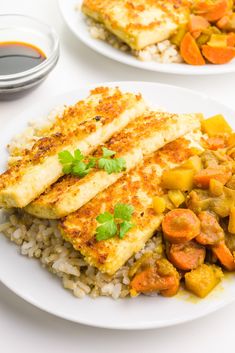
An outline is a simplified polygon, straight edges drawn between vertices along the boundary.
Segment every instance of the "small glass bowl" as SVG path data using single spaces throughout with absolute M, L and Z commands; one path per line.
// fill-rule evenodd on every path
M 28 16 L 15 14 L 2 14 L 0 17 L 0 42 L 22 42 L 31 44 L 42 50 L 46 56 L 46 60 L 33 68 L 19 73 L 7 75 L 0 75 L 0 95 L 5 95 L 9 93 L 18 93 L 30 88 L 42 82 L 57 63 L 59 56 L 59 40 L 57 35 L 53 28 L 46 24 L 34 18 Z

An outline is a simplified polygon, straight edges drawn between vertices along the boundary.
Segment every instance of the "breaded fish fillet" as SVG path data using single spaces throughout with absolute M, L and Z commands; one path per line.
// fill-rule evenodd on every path
M 180 115 L 160 112 L 151 112 L 140 117 L 133 121 L 123 130 L 115 135 L 103 146 L 116 152 L 115 157 L 124 158 L 126 162 L 126 171 L 128 171 L 142 161 L 144 157 L 162 147 L 167 143 L 174 140 L 179 137 L 192 130 L 199 129 L 201 116 L 194 114 L 184 114 Z M 29 213 L 41 218 L 48 218 L 50 219 L 61 218 L 77 210 L 99 193 L 122 177 L 123 173 L 115 173 L 109 174 L 97 168 L 82 179 L 71 176 L 66 176 L 50 187 L 47 191 L 34 201 L 27 206 L 25 210 Z M 101 146 L 92 156 L 99 158 L 102 154 Z
M 163 216 L 155 214 L 152 205 L 152 198 L 156 195 L 161 195 L 163 191 L 160 186 L 161 175 L 164 170 L 177 166 L 187 159 L 192 155 L 192 149 L 188 138 L 180 138 L 170 143 L 144 160 L 137 168 L 133 169 L 128 173 L 77 211 L 70 215 L 60 221 L 59 226 L 63 236 L 66 240 L 72 243 L 73 247 L 84 255 L 86 261 L 102 271 L 111 275 L 115 273 L 132 255 L 142 249 L 148 239 L 152 236 L 159 226 Z M 135 210 L 131 220 L 135 226 L 121 239 L 116 236 L 110 239 L 103 241 L 96 241 L 95 235 L 98 224 L 96 217 L 105 211 L 113 213 L 114 208 L 117 203 L 123 203 L 133 205 Z
M 64 114 L 51 128 L 52 133 L 45 137 L 38 140 L 30 150 L 26 150 L 22 159 L 0 176 L 0 206 L 7 207 L 24 207 L 48 188 L 51 184 L 55 182 L 63 175 L 62 168 L 58 158 L 58 153 L 63 150 L 67 150 L 72 152 L 76 149 L 80 149 L 83 154 L 87 155 L 91 153 L 101 144 L 108 140 L 113 134 L 122 129 L 131 121 L 141 114 L 146 110 L 146 105 L 141 96 L 130 93 L 123 93 L 117 88 L 100 87 L 93 90 L 90 95 L 86 100 L 78 102 L 75 106 L 68 108 Z
M 135 50 L 140 50 L 149 45 L 168 39 L 177 29 L 179 24 L 187 23 L 189 14 L 189 1 L 185 0 L 84 0 L 82 6 L 83 13 L 104 24 L 106 28 Z

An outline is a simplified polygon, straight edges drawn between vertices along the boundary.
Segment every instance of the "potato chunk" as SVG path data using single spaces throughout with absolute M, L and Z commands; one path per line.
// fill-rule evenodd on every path
M 221 196 L 223 193 L 223 184 L 219 181 L 215 179 L 211 178 L 213 179 L 210 179 L 209 186 L 210 193 L 214 196 Z
M 185 274 L 185 282 L 186 288 L 194 294 L 201 298 L 203 298 L 207 296 L 221 280 L 222 276 L 223 278 L 223 273 L 220 267 L 213 265 L 202 264 L 197 268 Z
M 202 128 L 203 132 L 207 133 L 209 136 L 210 137 L 220 134 L 227 133 L 231 133 L 232 131 L 232 129 L 225 119 L 223 115 L 219 114 L 214 116 L 213 116 L 203 121 L 202 122 Z
M 216 47 L 223 48 L 227 47 L 227 35 L 225 34 L 212 34 L 209 41 L 208 40 L 207 44 L 213 47 Z
M 191 157 L 181 166 L 186 169 L 191 169 L 196 172 L 199 172 L 202 168 L 202 163 L 201 158 L 197 155 Z
M 164 212 L 166 208 L 166 202 L 164 198 L 162 197 L 156 196 L 154 197 L 153 198 L 153 207 L 154 211 L 158 214 L 160 214 Z
M 235 144 L 235 133 L 231 133 L 233 134 L 230 134 L 228 138 L 228 142 L 227 142 L 229 147 L 233 147 Z
M 168 170 L 163 173 L 162 178 L 162 184 L 164 188 L 169 189 L 177 189 L 181 191 L 188 191 L 192 189 L 193 185 L 193 181 L 194 171 L 191 169 L 180 168 L 176 168 L 174 169 Z

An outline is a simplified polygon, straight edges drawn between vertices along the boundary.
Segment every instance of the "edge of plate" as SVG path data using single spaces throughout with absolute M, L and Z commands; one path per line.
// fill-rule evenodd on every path
M 199 75 L 203 76 L 210 75 L 217 75 L 233 73 L 235 72 L 235 62 L 233 67 L 225 64 L 223 65 L 211 65 L 208 71 L 204 70 L 205 66 L 193 66 L 193 68 L 197 68 L 197 70 L 190 71 L 190 65 L 187 65 L 182 68 L 180 66 L 176 68 L 175 65 L 181 65 L 174 63 L 171 69 L 166 68 L 164 63 L 156 63 L 156 68 L 149 67 L 147 66 L 143 67 L 142 62 L 137 60 L 132 62 L 129 62 L 120 57 L 121 58 L 116 58 L 115 54 L 111 52 L 103 52 L 102 49 L 93 45 L 93 39 L 86 41 L 79 33 L 70 23 L 67 19 L 67 17 L 64 10 L 65 6 L 65 0 L 58 0 L 58 5 L 60 13 L 66 25 L 74 35 L 77 38 L 85 45 L 94 51 L 108 58 L 117 62 L 143 70 L 168 74 L 185 75 L 192 76 Z

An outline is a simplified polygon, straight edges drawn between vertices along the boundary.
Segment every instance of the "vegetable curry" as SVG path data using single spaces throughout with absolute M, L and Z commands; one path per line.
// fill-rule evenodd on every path
M 208 62 L 214 64 L 224 64 L 230 62 L 235 56 L 235 4 L 233 0 L 196 0 L 190 1 L 191 7 L 188 23 L 180 26 L 175 34 L 171 38 L 171 42 L 179 48 L 181 56 L 187 64 L 194 65 L 204 65 Z
M 162 239 L 161 248 L 144 254 L 132 267 L 129 274 L 131 281 L 131 293 L 134 297 L 140 293 L 149 294 L 156 292 L 164 296 L 174 296 L 179 289 L 181 283 L 191 292 L 202 298 L 208 295 L 221 280 L 223 276 L 223 271 L 235 271 L 235 160 L 235 135 L 222 115 L 217 115 L 202 121 L 202 137 L 201 142 L 203 150 L 195 149 L 195 155 L 191 157 L 179 167 L 167 170 L 163 173 L 161 182 L 163 192 L 162 196 L 153 197 L 153 208 L 157 214 L 165 214 L 158 234 Z

